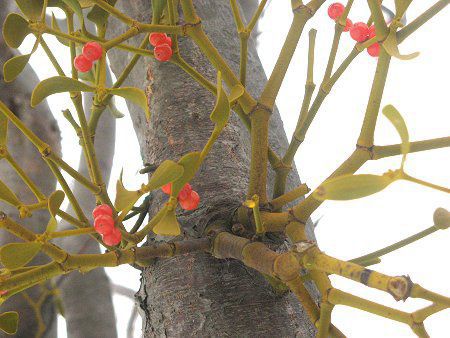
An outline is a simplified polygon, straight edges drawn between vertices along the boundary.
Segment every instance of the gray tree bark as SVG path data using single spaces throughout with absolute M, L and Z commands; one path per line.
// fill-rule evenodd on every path
M 5 84 L 3 80 L 3 66 L 0 70 L 1 77 L 0 82 L 0 99 L 35 133 L 51 146 L 56 153 L 60 153 L 60 133 L 56 122 L 47 104 L 43 103 L 30 113 L 30 98 L 32 90 L 38 82 L 38 78 L 29 65 L 20 77 L 13 84 Z M 8 134 L 8 150 L 14 158 L 41 190 L 44 194 L 49 195 L 56 187 L 56 180 L 42 159 L 39 153 L 29 141 L 10 122 Z M 33 337 L 38 331 L 38 323 L 35 313 L 23 296 L 19 294 L 12 297 L 1 306 L 0 311 L 18 311 L 20 316 L 19 327 L 16 337 Z M 0 178 L 15 192 L 21 200 L 31 204 L 36 202 L 31 192 L 7 162 L 4 160 L 0 162 Z M 56 314 L 53 297 L 48 297 L 41 308 L 46 337 L 56 337 Z M 48 212 L 44 211 L 33 212 L 33 218 L 18 221 L 35 232 L 40 233 L 44 232 L 49 219 Z M 12 50 L 7 46 L 1 36 L 0 41 L 0 65 L 14 55 Z M 0 6 L 0 21 L 3 22 L 6 16 L 13 9 L 14 1 L 1 1 Z M 0 202 L 2 210 L 14 219 L 19 220 L 19 216 L 17 210 Z M 0 246 L 18 239 L 2 230 L 0 234 Z M 37 286 L 26 291 L 33 300 L 37 300 L 42 293 L 41 287 Z M 31 264 L 43 264 L 49 261 L 45 255 L 39 255 Z M 1 333 L 0 333 L 0 337 L 8 337 Z
M 220 261 L 204 253 L 174 258 L 158 260 L 143 271 L 141 287 L 137 297 L 144 315 L 143 337 L 213 336 L 256 337 L 262 336 L 303 337 L 313 336 L 315 331 L 301 307 L 291 294 L 275 296 L 263 278 L 236 261 Z M 129 107 L 144 161 L 157 164 L 166 159 L 176 160 L 188 152 L 201 150 L 214 127 L 208 117 L 214 105 L 215 98 L 174 65 L 145 60 L 140 62 L 128 80 L 128 84 L 146 89 L 152 114 L 151 123 L 146 123 L 143 111 Z M 200 193 L 202 200 L 199 208 L 193 212 L 180 212 L 179 218 L 188 237 L 199 237 L 206 226 L 217 220 L 230 220 L 233 212 L 245 198 L 248 181 L 250 152 L 249 133 L 234 114 L 191 185 Z M 239 66 L 239 43 L 228 1 L 195 0 L 195 4 L 205 31 L 236 73 Z M 188 38 L 180 38 L 180 50 L 183 57 L 210 80 L 215 82 L 216 72 Z M 266 79 L 253 42 L 249 49 L 248 80 L 250 92 L 257 98 Z M 143 0 L 118 1 L 118 7 L 128 15 L 140 21 L 150 22 L 150 2 Z M 279 114 L 275 111 L 271 120 L 270 142 L 276 152 L 281 153 L 287 146 L 287 141 Z M 118 75 L 130 57 L 120 52 L 113 52 L 110 56 L 113 71 Z M 150 211 L 152 215 L 165 200 L 161 193 L 155 193 Z M 115 36 L 124 32 L 126 28 L 112 20 L 111 27 Z M 288 190 L 299 184 L 298 176 L 295 172 L 289 178 Z M 146 80 L 142 76 L 144 69 L 147 75 Z M 270 187 L 274 177 L 271 172 Z

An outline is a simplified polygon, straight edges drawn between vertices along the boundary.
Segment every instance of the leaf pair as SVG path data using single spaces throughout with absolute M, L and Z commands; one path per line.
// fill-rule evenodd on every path
M 387 174 L 383 175 L 373 175 L 369 174 L 353 175 L 350 174 L 330 179 L 321 184 L 317 190 L 312 195 L 318 200 L 350 200 L 365 197 L 381 191 L 400 177 L 396 175 Z M 405 122 L 400 113 L 391 104 L 383 108 L 383 113 L 395 127 L 402 140 L 401 149 L 403 155 L 401 165 L 399 172 L 402 172 L 407 155 L 410 149 L 409 136 L 408 130 Z
M 31 105 L 33 108 L 49 96 L 57 93 L 70 92 L 96 92 L 96 88 L 80 81 L 68 77 L 56 76 L 44 80 L 39 83 L 33 91 L 31 99 Z M 106 90 L 108 94 L 119 96 L 139 106 L 144 109 L 148 120 L 150 119 L 150 111 L 147 102 L 147 98 L 144 92 L 140 89 L 133 87 L 124 87 L 122 88 L 107 88 Z

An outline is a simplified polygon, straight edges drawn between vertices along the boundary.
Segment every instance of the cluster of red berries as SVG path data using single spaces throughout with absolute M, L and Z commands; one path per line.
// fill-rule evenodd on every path
M 198 193 L 192 189 L 192 186 L 188 183 L 187 182 L 178 195 L 178 201 L 182 209 L 190 211 L 191 210 L 195 210 L 198 206 L 200 201 L 200 197 Z M 166 194 L 170 195 L 171 193 L 172 187 L 172 183 L 168 183 L 162 187 L 162 191 Z
M 103 50 L 102 46 L 98 43 L 94 41 L 85 44 L 82 50 L 82 54 L 75 57 L 74 62 L 74 67 L 80 72 L 86 72 L 90 71 L 93 66 L 93 62 L 99 60 L 102 56 Z
M 151 33 L 149 37 L 149 42 L 154 48 L 154 55 L 156 60 L 163 62 L 169 61 L 173 54 L 172 47 L 172 39 L 165 33 Z
M 363 42 L 376 36 L 375 26 L 368 27 L 368 25 L 362 22 L 358 22 L 353 24 L 351 20 L 347 18 L 345 27 L 343 31 L 350 31 L 350 35 L 352 39 L 358 42 Z M 334 3 L 329 6 L 328 10 L 328 14 L 330 18 L 334 20 L 338 20 L 342 15 L 344 13 L 345 7 L 342 3 Z M 367 48 L 368 54 L 374 57 L 379 56 L 380 49 L 380 45 L 376 42 Z
M 97 232 L 102 235 L 103 241 L 106 245 L 113 246 L 118 245 L 121 241 L 122 237 L 121 233 L 119 229 L 115 227 L 115 223 L 112 215 L 112 211 L 111 206 L 104 204 L 98 206 L 94 209 L 92 213 L 94 220 L 94 227 Z

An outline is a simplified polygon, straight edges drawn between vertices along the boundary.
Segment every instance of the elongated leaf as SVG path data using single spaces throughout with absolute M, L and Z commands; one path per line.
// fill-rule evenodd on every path
M 141 107 L 145 111 L 146 117 L 149 122 L 150 118 L 150 112 L 149 107 L 147 102 L 147 98 L 143 90 L 133 87 L 125 87 L 121 88 L 116 88 L 107 90 L 111 93 L 111 94 L 119 96 L 125 98 L 125 99 L 134 103 Z
M 39 21 L 42 13 L 43 5 L 44 0 L 15 0 L 16 3 L 19 8 L 22 12 L 29 20 L 34 21 Z
M 5 267 L 9 269 L 13 269 L 21 267 L 28 263 L 38 254 L 42 247 L 42 243 L 32 242 L 27 242 L 25 243 L 10 243 L 0 248 L 0 261 Z
M 368 196 L 378 192 L 385 188 L 395 180 L 385 175 L 381 176 L 368 174 L 362 174 L 360 175 L 345 175 L 325 181 L 313 194 L 314 198 L 318 200 L 349 200 L 356 199 Z
M 14 335 L 17 331 L 18 328 L 19 316 L 17 312 L 11 312 L 13 311 L 9 312 L 5 312 L 1 314 L 0 315 L 0 330 L 1 330 L 10 335 Z
M 20 15 L 15 13 L 10 13 L 5 20 L 3 27 L 3 36 L 6 43 L 9 47 L 14 48 L 19 48 L 27 35 L 28 35 L 32 32 L 28 25 L 28 23 L 26 19 Z
M 384 42 L 382 44 L 383 48 L 385 49 L 388 54 L 399 59 L 404 60 L 409 60 L 415 58 L 421 53 L 417 52 L 409 54 L 401 54 L 398 48 L 397 32 L 398 26 L 393 22 L 390 27 L 390 30 L 388 35 Z
M 88 85 L 82 82 L 66 77 L 56 76 L 45 80 L 39 83 L 33 91 L 31 99 L 31 106 L 34 107 L 41 102 L 46 98 L 51 95 L 58 93 L 67 92 L 75 92 L 79 91 L 84 92 L 94 92 L 95 88 Z
M 53 12 L 52 14 L 52 18 L 51 23 L 52 30 L 53 29 L 59 32 L 63 32 L 59 26 L 58 21 L 55 16 Z M 61 38 L 57 36 L 56 35 L 56 39 L 62 44 L 68 47 L 70 46 L 70 43 L 65 39 Z M 80 75 L 83 74 L 85 73 L 80 73 Z
M 109 13 L 98 6 L 96 4 L 87 15 L 87 18 L 94 23 L 99 26 L 103 25 L 107 22 L 109 15 Z M 117 1 L 118 0 L 106 0 L 106 2 L 113 6 L 114 6 Z
M 403 118 L 396 108 L 392 105 L 388 105 L 383 108 L 382 112 L 389 120 L 393 124 L 400 136 L 402 141 L 401 146 L 401 150 L 403 155 L 401 167 L 403 167 L 406 157 L 410 150 L 409 133 L 405 122 Z
M 0 180 L 0 200 L 2 200 L 16 207 L 20 206 L 22 204 L 21 203 L 17 197 L 11 189 L 5 184 Z
M 201 157 L 199 152 L 192 152 L 183 156 L 177 163 L 182 166 L 184 170 L 183 174 L 180 178 L 173 182 L 172 187 L 172 196 L 178 196 L 178 194 L 184 186 L 187 183 L 194 177 L 201 163 Z
M 8 124 L 8 120 L 4 115 L 0 113 L 0 147 L 6 147 L 7 143 Z
M 80 22 L 84 21 L 84 17 L 83 14 L 82 9 L 78 0 L 62 0 L 78 17 L 80 21 Z
M 130 191 L 125 188 L 123 184 L 122 177 L 122 173 L 116 185 L 116 196 L 114 205 L 117 211 L 124 211 L 124 216 L 132 207 L 136 202 L 142 195 L 142 192 L 134 191 Z
M 230 103 L 222 85 L 222 79 L 221 72 L 218 72 L 217 77 L 217 97 L 215 106 L 210 116 L 211 121 L 213 121 L 216 125 L 218 130 L 222 130 L 226 124 L 228 120 L 230 113 Z
M 115 103 L 115 101 L 114 97 L 112 97 L 108 104 L 109 111 L 111 115 L 115 118 L 122 118 L 125 116 L 117 107 Z
M 148 184 L 146 186 L 146 191 L 151 191 L 159 188 L 167 184 L 176 180 L 182 176 L 184 172 L 184 167 L 170 160 L 165 160 L 167 161 L 162 162 L 159 167 L 155 170 L 150 179 Z
M 48 200 L 48 209 L 51 217 L 47 226 L 46 232 L 52 232 L 56 230 L 57 225 L 56 214 L 58 211 L 65 197 L 65 195 L 63 191 L 57 190 L 51 194 Z
M 7 82 L 11 82 L 15 80 L 21 73 L 24 69 L 28 63 L 32 54 L 24 54 L 26 55 L 22 55 L 16 56 L 12 58 L 5 62 L 3 69 L 4 75 L 4 81 Z
M 177 236 L 181 234 L 180 226 L 178 222 L 175 214 L 175 210 L 168 210 L 166 214 L 157 225 L 153 228 L 153 232 L 156 234 L 163 236 Z
M 238 84 L 239 85 L 235 85 L 231 90 L 229 95 L 228 96 L 229 101 L 231 107 L 244 93 L 244 88 L 242 85 Z

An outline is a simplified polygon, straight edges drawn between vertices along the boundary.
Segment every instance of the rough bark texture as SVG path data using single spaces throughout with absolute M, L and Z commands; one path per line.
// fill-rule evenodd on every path
M 27 67 L 21 76 L 13 84 L 5 84 L 3 80 L 3 66 L 0 70 L 0 99 L 35 133 L 51 146 L 56 153 L 60 153 L 60 134 L 57 124 L 46 102 L 40 105 L 31 112 L 30 103 L 31 92 L 39 80 L 31 67 Z M 38 186 L 44 194 L 49 195 L 56 188 L 56 180 L 33 145 L 10 122 L 8 137 L 8 150 L 14 158 Z M 20 316 L 19 329 L 16 337 L 34 337 L 38 330 L 35 313 L 22 295 L 18 294 L 7 301 L 1 306 L 0 311 L 18 311 Z M 4 159 L 0 163 L 0 179 L 7 183 L 10 188 L 26 203 L 35 203 L 36 201 L 31 192 Z M 49 297 L 42 307 L 41 311 L 46 328 L 45 337 L 56 337 L 56 314 L 53 301 L 53 297 Z M 40 233 L 44 231 L 49 219 L 48 212 L 44 211 L 34 212 L 31 218 L 19 222 L 36 232 Z M 13 56 L 13 52 L 5 43 L 2 36 L 0 39 L 0 65 Z M 5 17 L 13 9 L 14 1 L 1 1 L 0 6 L 0 21 L 3 22 Z M 18 211 L 0 201 L 0 208 L 15 220 L 19 220 Z M 0 233 L 0 246 L 18 239 L 3 230 Z M 41 295 L 41 287 L 35 287 L 26 291 L 34 301 Z M 49 261 L 47 256 L 39 255 L 31 264 L 43 264 Z M 8 337 L 1 333 L 0 333 L 0 337 Z
M 143 271 L 141 289 L 137 296 L 145 316 L 143 331 L 144 337 L 211 336 L 233 336 L 237 337 L 260 336 L 281 336 L 285 337 L 302 336 L 313 336 L 314 330 L 302 309 L 291 294 L 280 297 L 274 295 L 263 278 L 236 261 L 219 261 L 206 254 L 197 254 L 171 259 L 159 260 Z M 214 127 L 208 117 L 214 105 L 215 98 L 174 65 L 145 60 L 139 64 L 129 79 L 129 84 L 147 89 L 152 115 L 151 123 L 147 125 L 143 112 L 130 106 L 131 116 L 140 144 L 142 156 L 145 162 L 158 163 L 167 158 L 177 160 L 187 152 L 201 150 Z M 234 114 L 191 185 L 200 193 L 202 200 L 199 209 L 193 212 L 180 212 L 180 219 L 187 236 L 199 236 L 205 227 L 214 220 L 229 219 L 235 209 L 244 200 L 248 182 L 250 152 L 249 133 Z M 217 1 L 197 0 L 195 4 L 207 34 L 234 70 L 238 72 L 239 56 L 239 44 L 228 1 Z M 182 56 L 199 71 L 211 80 L 215 81 L 216 72 L 189 39 L 181 38 L 180 48 Z M 250 91 L 257 98 L 266 79 L 253 44 L 249 48 L 248 82 Z M 119 1 L 118 7 L 132 17 L 142 21 L 150 21 L 149 1 L 139 0 Z M 274 112 L 271 121 L 270 142 L 277 153 L 286 148 L 287 142 L 278 112 Z M 119 73 L 129 58 L 118 52 L 111 54 L 111 64 L 114 72 Z M 159 208 L 164 199 L 161 193 L 155 193 L 150 214 Z M 288 189 L 300 183 L 297 173 L 290 175 Z M 114 21 L 114 35 L 122 33 L 125 29 Z M 147 83 L 143 77 L 143 69 L 147 69 Z

